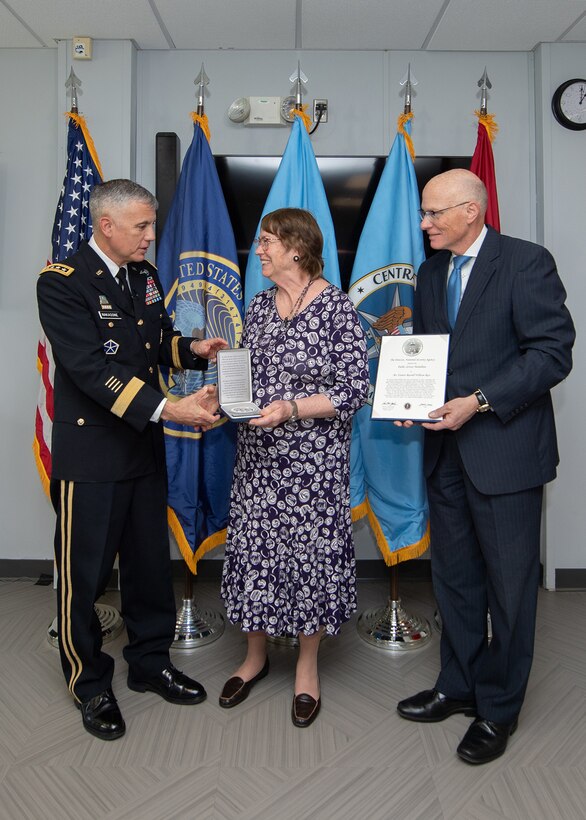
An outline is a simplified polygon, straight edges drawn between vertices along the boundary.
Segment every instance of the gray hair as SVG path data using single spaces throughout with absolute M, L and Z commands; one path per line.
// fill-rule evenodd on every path
M 138 201 L 156 210 L 158 206 L 155 196 L 142 186 L 128 179 L 114 179 L 95 186 L 90 195 L 89 207 L 92 222 L 95 226 L 101 217 L 111 208 L 117 208 L 125 205 L 132 201 Z

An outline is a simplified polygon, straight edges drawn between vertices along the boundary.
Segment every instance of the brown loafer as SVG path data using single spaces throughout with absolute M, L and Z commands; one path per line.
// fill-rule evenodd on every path
M 310 726 L 316 718 L 320 710 L 321 704 L 321 696 L 316 700 L 310 695 L 303 693 L 304 694 L 295 695 L 293 699 L 291 714 L 293 724 L 297 727 L 302 728 Z
M 253 685 L 258 681 L 267 676 L 269 669 L 269 660 L 267 656 L 263 667 L 260 672 L 249 681 L 245 681 L 241 678 L 237 676 L 231 677 L 225 684 L 219 699 L 219 705 L 223 708 L 231 708 L 243 702 L 247 697 Z

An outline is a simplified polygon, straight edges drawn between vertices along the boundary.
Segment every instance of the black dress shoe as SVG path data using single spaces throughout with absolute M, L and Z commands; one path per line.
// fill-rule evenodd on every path
M 295 695 L 293 699 L 291 714 L 293 724 L 297 727 L 302 728 L 310 726 L 316 718 L 320 710 L 321 704 L 321 696 L 316 700 L 310 695 L 303 693 L 304 694 Z
M 84 728 L 92 735 L 103 740 L 114 740 L 124 735 L 126 727 L 114 695 L 110 687 L 83 704 L 76 702 L 76 706 L 81 711 Z
M 156 677 L 145 680 L 137 680 L 129 673 L 127 681 L 128 688 L 134 691 L 141 692 L 149 691 L 158 694 L 168 702 L 176 704 L 196 704 L 202 702 L 208 696 L 202 685 L 175 668 L 172 664 L 170 665 Z
M 269 660 L 267 656 L 263 667 L 258 674 L 248 681 L 244 681 L 241 677 L 235 676 L 228 679 L 224 686 L 221 694 L 219 698 L 219 705 L 223 708 L 231 708 L 243 702 L 247 697 L 253 685 L 258 681 L 267 676 L 269 669 Z
M 397 710 L 401 717 L 409 720 L 421 722 L 439 722 L 454 714 L 461 713 L 470 716 L 476 716 L 475 702 L 471 699 L 457 699 L 451 698 L 434 689 L 423 691 L 398 703 Z
M 457 754 L 461 759 L 470 764 L 481 764 L 489 762 L 499 757 L 505 752 L 509 737 L 516 731 L 518 723 L 516 718 L 512 723 L 500 724 L 478 717 L 469 728 L 457 749 Z

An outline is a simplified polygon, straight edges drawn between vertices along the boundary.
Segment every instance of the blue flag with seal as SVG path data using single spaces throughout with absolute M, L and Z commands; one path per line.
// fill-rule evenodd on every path
M 323 257 L 325 265 L 324 277 L 331 283 L 340 288 L 340 275 L 334 227 L 322 180 L 306 125 L 309 121 L 307 115 L 295 110 L 296 116 L 289 139 L 269 193 L 258 224 L 256 236 L 260 231 L 260 223 L 264 215 L 280 208 L 286 207 L 301 208 L 310 211 L 315 218 L 323 235 L 324 242 Z M 245 301 L 246 307 L 255 295 L 271 284 L 263 276 L 259 259 L 255 254 L 254 244 L 249 254 L 245 277 Z
M 391 421 L 371 420 L 371 410 L 382 335 L 412 333 L 412 313 L 417 270 L 425 257 L 419 217 L 419 196 L 414 168 L 410 130 L 412 113 L 399 116 L 397 132 L 361 235 L 348 291 L 367 334 L 371 384 L 369 401 L 354 417 L 351 451 L 351 496 L 352 516 L 355 521 L 367 515 L 385 562 L 390 566 L 421 555 L 429 545 L 427 498 L 422 466 L 423 431 L 420 427 L 398 428 Z
M 159 274 L 166 295 L 165 304 L 175 326 L 183 335 L 198 338 L 224 337 L 232 348 L 239 345 L 242 331 L 242 289 L 234 235 L 210 147 L 207 117 L 193 113 L 194 135 L 184 160 L 178 184 L 157 251 Z M 168 476 L 168 516 L 170 526 L 187 565 L 195 574 L 198 560 L 211 549 L 224 542 L 236 445 L 236 426 L 224 418 L 209 431 L 197 432 L 191 427 L 164 422 Z M 161 368 L 162 390 L 168 394 L 182 396 L 196 391 L 205 384 L 217 383 L 217 368 L 210 365 L 207 372 L 183 371 Z

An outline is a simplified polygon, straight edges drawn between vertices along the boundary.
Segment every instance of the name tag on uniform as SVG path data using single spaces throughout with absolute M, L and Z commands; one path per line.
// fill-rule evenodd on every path
M 112 310 L 108 311 L 98 311 L 100 319 L 115 320 L 121 320 L 121 317 L 117 311 Z

